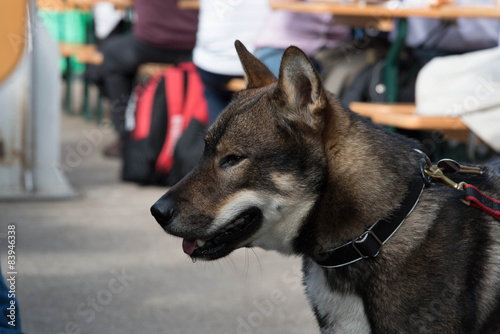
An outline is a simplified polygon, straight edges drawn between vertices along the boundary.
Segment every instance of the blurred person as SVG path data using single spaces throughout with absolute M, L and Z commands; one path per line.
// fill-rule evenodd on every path
M 276 76 L 278 76 L 281 59 L 286 48 L 292 45 L 299 47 L 309 56 L 314 63 L 313 55 L 320 50 L 326 48 L 336 48 L 343 42 L 347 42 L 351 36 L 350 32 L 351 30 L 349 26 L 335 24 L 333 15 L 329 14 L 298 13 L 285 10 L 275 10 L 268 17 L 263 28 L 260 32 L 255 42 L 256 49 L 255 56 L 261 60 Z M 288 2 L 298 2 L 301 0 L 288 0 Z
M 454 21 L 444 21 L 436 19 L 416 17 L 407 17 L 408 27 L 406 41 L 406 45 L 413 50 L 417 58 L 421 58 L 424 63 L 437 56 L 457 54 L 491 48 L 498 45 L 499 35 L 500 23 L 497 19 L 481 18 L 459 18 Z M 454 6 L 496 6 L 496 0 L 454 0 Z M 414 7 L 422 7 L 429 4 L 430 0 L 402 0 L 403 5 Z M 390 39 L 394 40 L 397 33 L 395 30 L 391 32 Z
M 282 55 L 286 48 L 292 45 L 299 47 L 306 53 L 318 71 L 323 81 L 325 88 L 337 96 L 341 96 L 356 78 L 358 74 L 384 54 L 386 46 L 386 38 L 374 37 L 370 38 L 370 44 L 362 48 L 358 47 L 352 33 L 353 29 L 349 26 L 336 23 L 334 15 L 326 13 L 300 13 L 283 10 L 275 10 L 270 14 L 256 40 L 256 48 L 255 55 L 278 77 Z M 287 0 L 287 2 L 307 2 L 310 0 Z
M 124 121 L 126 108 L 133 86 L 133 82 L 139 65 L 150 62 L 159 63 L 177 63 L 191 60 L 192 52 L 195 43 L 198 20 L 198 12 L 193 10 L 183 10 L 178 8 L 178 0 L 134 0 L 133 4 L 134 16 L 132 27 L 132 32 L 111 38 L 102 44 L 101 50 L 104 56 L 103 71 L 105 92 L 111 103 L 113 124 L 119 136 L 117 141 L 105 148 L 104 154 L 108 156 L 120 156 L 122 148 L 122 137 L 125 131 Z
M 407 17 L 407 31 L 405 39 L 405 47 L 400 54 L 398 68 L 399 72 L 397 85 L 398 89 L 397 97 L 395 102 L 415 103 L 415 85 L 418 74 L 422 67 L 434 58 L 491 48 L 498 44 L 500 23 L 496 19 L 478 18 L 459 18 L 454 21 L 417 17 Z M 387 82 L 384 81 L 384 72 L 386 64 L 384 59 L 362 72 L 345 93 L 341 97 L 341 101 L 347 106 L 353 101 L 374 102 L 387 102 L 386 87 Z M 494 5 L 495 0 L 455 0 L 455 6 L 483 6 Z M 406 8 L 421 8 L 430 5 L 430 0 L 401 0 L 402 6 Z M 388 41 L 395 42 L 399 30 L 397 19 L 395 27 L 388 37 Z
M 244 43 L 252 53 L 254 49 L 254 41 L 270 10 L 267 0 L 245 0 L 226 2 L 215 0 L 200 0 L 199 21 L 196 43 L 193 53 L 193 60 L 197 67 L 204 85 L 204 91 L 208 106 L 210 117 L 210 123 L 213 123 L 219 114 L 229 102 L 234 93 L 224 88 L 231 79 L 243 77 L 243 70 L 233 44 L 237 39 Z

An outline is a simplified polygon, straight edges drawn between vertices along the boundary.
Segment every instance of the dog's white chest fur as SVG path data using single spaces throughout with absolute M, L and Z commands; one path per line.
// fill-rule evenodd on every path
M 324 319 L 321 330 L 323 334 L 337 333 L 352 334 L 368 334 L 371 332 L 369 323 L 365 312 L 363 303 L 361 298 L 354 294 L 347 294 L 333 291 L 329 286 L 323 270 L 315 263 L 311 263 L 307 274 L 304 279 L 306 286 L 306 292 L 312 306 L 318 314 L 318 316 Z

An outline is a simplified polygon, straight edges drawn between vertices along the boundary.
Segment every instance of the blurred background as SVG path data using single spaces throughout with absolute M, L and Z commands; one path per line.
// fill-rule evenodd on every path
M 318 333 L 318 327 L 304 295 L 300 260 L 257 249 L 240 249 L 221 261 L 194 264 L 182 251 L 181 241 L 166 235 L 148 212 L 151 205 L 195 166 L 203 150 L 203 135 L 238 90 L 245 89 L 244 75 L 233 45 L 237 38 L 278 76 L 281 58 L 287 46 L 297 45 L 310 57 L 325 85 L 345 106 L 387 128 L 419 140 L 433 161 L 446 157 L 469 162 L 484 162 L 497 158 L 500 151 L 500 5 L 495 1 L 428 1 L 424 0 L 390 1 L 196 0 L 20 0 L 0 2 L 0 260 L 4 281 L 0 286 L 0 333 Z

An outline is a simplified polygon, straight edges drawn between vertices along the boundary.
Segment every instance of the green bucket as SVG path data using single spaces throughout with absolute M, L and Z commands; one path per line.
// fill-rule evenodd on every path
M 78 10 L 73 9 L 71 10 L 67 10 L 62 13 L 62 24 L 61 35 L 63 43 L 72 44 L 84 44 L 88 41 L 86 40 L 87 32 L 87 22 L 92 19 L 91 13 L 84 13 Z M 75 74 L 80 74 L 84 72 L 85 66 L 77 61 L 72 56 L 70 60 L 72 68 Z

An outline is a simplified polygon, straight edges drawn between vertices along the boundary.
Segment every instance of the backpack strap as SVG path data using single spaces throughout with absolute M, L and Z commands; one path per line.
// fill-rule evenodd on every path
M 148 137 L 150 133 L 154 99 L 157 87 L 163 75 L 164 74 L 159 74 L 150 79 L 145 86 L 140 85 L 136 86 L 134 93 L 137 97 L 137 105 L 135 113 L 135 126 L 131 134 L 131 138 L 136 141 L 144 139 Z
M 184 74 L 182 69 L 177 66 L 168 69 L 164 72 L 165 78 L 165 85 L 167 105 L 168 123 L 167 134 L 161 151 L 156 161 L 155 170 L 162 173 L 168 173 L 173 165 L 173 156 L 175 144 L 181 135 L 184 129 L 183 118 L 184 96 Z
M 198 72 L 193 62 L 180 64 L 187 73 L 187 89 L 186 98 L 184 106 L 184 131 L 188 126 L 192 118 L 194 118 L 207 127 L 209 120 L 209 115 L 207 102 L 204 95 L 204 87 Z
M 155 164 L 155 171 L 162 173 L 168 173 L 173 165 L 173 161 L 175 146 L 177 142 L 188 126 L 193 118 L 197 119 L 202 125 L 208 125 L 209 117 L 207 102 L 204 96 L 204 89 L 203 84 L 194 63 L 190 62 L 180 64 L 173 68 L 169 69 L 165 72 L 165 84 L 167 104 L 168 124 L 167 135 L 164 144 Z

